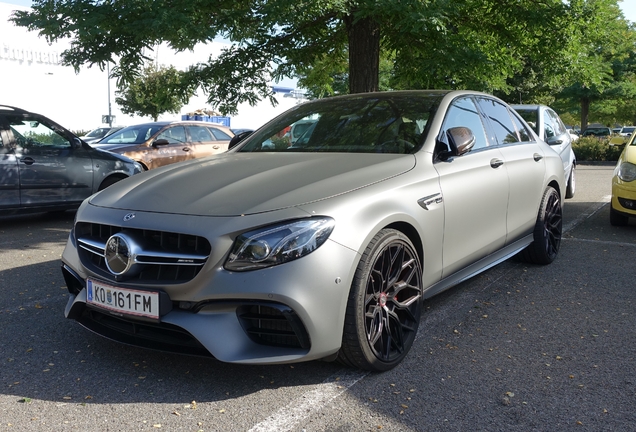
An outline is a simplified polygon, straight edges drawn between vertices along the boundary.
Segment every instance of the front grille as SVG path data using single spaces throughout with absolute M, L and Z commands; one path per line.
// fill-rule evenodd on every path
M 197 275 L 207 260 L 211 250 L 210 242 L 202 237 L 192 235 L 161 231 L 123 228 L 116 226 L 80 222 L 75 225 L 75 235 L 78 245 L 78 253 L 84 266 L 102 277 L 112 281 L 120 281 L 124 280 L 140 283 L 160 283 L 177 284 L 189 281 Z M 134 274 L 116 277 L 109 271 L 104 258 L 104 251 L 106 243 L 110 237 L 117 233 L 124 233 L 135 238 L 143 250 L 137 257 L 138 269 Z
M 109 339 L 125 344 L 174 353 L 204 356 L 211 356 L 210 352 L 203 347 L 192 335 L 179 327 L 164 323 L 155 324 L 118 318 L 90 308 L 85 308 L 77 320 L 81 325 L 94 332 Z
M 305 328 L 297 314 L 287 306 L 276 304 L 272 304 L 264 305 L 261 304 L 257 305 L 243 305 L 237 309 L 237 314 L 244 330 L 253 341 L 260 344 L 281 347 L 285 347 L 309 349 L 310 345 L 309 337 Z

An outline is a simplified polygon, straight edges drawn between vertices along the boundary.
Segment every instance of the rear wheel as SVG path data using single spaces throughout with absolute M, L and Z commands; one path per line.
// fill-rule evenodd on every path
M 576 188 L 576 177 L 575 173 L 576 169 L 575 165 L 573 165 L 571 171 L 567 184 L 565 198 L 568 199 L 573 198 L 575 194 Z
M 559 194 L 555 189 L 549 186 L 545 191 L 542 199 L 533 234 L 534 241 L 522 251 L 522 258 L 527 261 L 536 264 L 548 264 L 555 260 L 558 253 L 560 246 L 562 234 L 562 208 Z
M 629 217 L 619 212 L 612 207 L 610 205 L 610 224 L 613 226 L 625 226 L 629 223 L 628 222 Z
M 415 338 L 420 320 L 422 304 L 422 270 L 419 258 L 410 240 L 401 232 L 391 229 L 384 229 L 379 232 L 368 245 L 357 267 L 347 305 L 342 346 L 338 356 L 339 361 L 347 365 L 371 371 L 386 371 L 398 365 L 409 351 Z

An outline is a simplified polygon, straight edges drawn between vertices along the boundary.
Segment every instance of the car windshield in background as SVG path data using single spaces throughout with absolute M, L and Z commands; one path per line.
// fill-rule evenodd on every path
M 161 126 L 138 125 L 124 128 L 100 141 L 99 144 L 141 144 L 147 140 L 161 129 Z
M 405 154 L 415 152 L 422 143 L 425 130 L 439 99 L 439 94 L 415 98 L 389 95 L 372 99 L 366 98 L 339 100 L 331 100 L 327 99 L 303 105 L 270 123 L 250 137 L 237 151 L 242 152 L 264 151 L 269 152 L 328 152 L 351 153 L 384 153 Z

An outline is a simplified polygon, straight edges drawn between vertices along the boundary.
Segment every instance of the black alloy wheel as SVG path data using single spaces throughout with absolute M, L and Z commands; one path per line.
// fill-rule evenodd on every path
M 561 242 L 562 234 L 562 209 L 560 196 L 556 190 L 549 186 L 544 193 L 539 210 L 533 234 L 534 239 L 532 243 L 522 251 L 522 257 L 527 261 L 536 264 L 550 264 L 557 257 Z
M 348 365 L 372 371 L 386 371 L 399 364 L 411 348 L 418 329 L 422 306 L 422 270 L 419 258 L 410 240 L 400 232 L 389 228 L 379 232 L 368 245 L 356 271 L 347 307 L 342 347 L 338 359 Z

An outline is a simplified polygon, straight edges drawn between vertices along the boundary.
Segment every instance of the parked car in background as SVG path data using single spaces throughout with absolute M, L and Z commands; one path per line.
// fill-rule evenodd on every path
M 636 217 L 636 132 L 633 132 L 625 144 L 625 146 L 617 162 L 612 179 L 612 192 L 610 212 L 610 223 L 615 226 L 622 226 L 627 225 L 630 217 Z
M 118 181 L 141 172 L 141 166 L 128 158 L 92 148 L 68 130 L 44 116 L 14 107 L 0 105 L 0 214 L 6 214 L 47 211 L 60 211 L 77 208 L 84 199 Z
M 145 170 L 153 169 L 162 166 L 191 159 L 198 158 L 227 151 L 229 143 L 234 135 L 230 129 L 224 126 L 200 121 L 166 121 L 141 124 L 124 128 L 108 136 L 94 145 L 98 148 L 127 156 L 141 164 Z
M 608 127 L 594 127 L 590 126 L 585 129 L 581 137 L 593 137 L 601 139 L 609 138 L 612 134 L 612 130 Z
M 123 126 L 115 126 L 111 127 L 102 127 L 94 129 L 85 135 L 79 137 L 84 141 L 89 144 L 95 143 L 107 136 L 123 128 Z
M 542 105 L 523 105 L 511 105 L 532 127 L 535 133 L 558 153 L 562 160 L 567 186 L 565 194 L 565 198 L 570 198 L 574 197 L 576 188 L 576 158 L 572 148 L 573 139 L 560 118 L 556 112 L 548 106 Z
M 301 104 L 270 121 L 225 154 L 151 170 L 97 194 L 81 206 L 62 257 L 63 272 L 69 294 L 65 315 L 100 335 L 120 342 L 181 353 L 210 355 L 221 361 L 245 364 L 287 363 L 317 359 L 337 359 L 348 366 L 377 371 L 392 369 L 404 359 L 416 337 L 424 300 L 516 254 L 535 264 L 550 264 L 558 255 L 562 232 L 562 204 L 566 186 L 561 158 L 506 104 L 492 96 L 474 91 L 415 91 L 367 93 L 327 98 Z M 295 146 L 269 146 L 272 137 L 309 118 L 316 121 Z
M 636 129 L 636 126 L 625 126 L 620 130 L 619 135 L 626 137 L 630 137 Z

